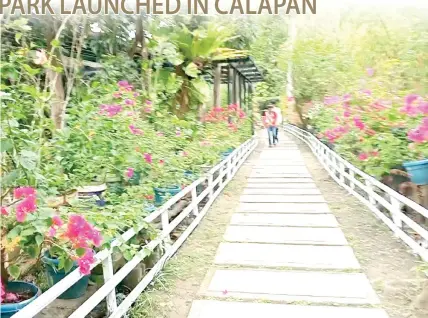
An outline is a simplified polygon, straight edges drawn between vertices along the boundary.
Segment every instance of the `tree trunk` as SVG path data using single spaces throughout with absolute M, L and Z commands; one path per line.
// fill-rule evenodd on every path
M 217 64 L 215 69 L 214 78 L 214 107 L 218 107 L 221 106 L 221 65 L 219 64 Z
M 65 124 L 65 109 L 66 105 L 65 98 L 65 92 L 62 74 L 57 72 L 52 69 L 47 69 L 47 75 L 49 82 L 50 91 L 52 92 L 53 96 L 51 102 L 51 117 L 54 123 L 56 129 L 63 129 Z M 52 47 L 51 43 L 55 38 L 58 31 L 54 19 L 49 19 L 51 20 L 47 23 L 46 32 L 47 48 L 48 52 L 53 52 L 51 57 L 51 65 L 54 67 L 59 67 L 60 65 L 59 60 L 56 54 L 56 49 L 52 51 Z
M 178 66 L 174 69 L 176 69 L 176 74 L 181 77 L 183 78 L 183 82 L 177 96 L 176 101 L 180 106 L 177 110 L 174 104 L 173 113 L 179 118 L 184 118 L 185 114 L 189 112 L 190 111 L 190 107 L 189 102 L 190 104 L 189 95 L 189 80 L 186 75 L 182 67 L 183 66 Z
M 307 126 L 307 122 L 305 118 L 304 117 L 303 110 L 299 103 L 297 99 L 294 100 L 295 104 L 295 109 L 298 115 L 304 129 L 305 128 L 306 130 Z

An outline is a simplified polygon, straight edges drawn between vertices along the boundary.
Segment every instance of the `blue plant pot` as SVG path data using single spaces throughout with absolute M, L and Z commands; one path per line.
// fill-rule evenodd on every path
M 4 303 L 6 304 L 1 304 L 0 315 L 3 318 L 7 318 L 11 317 L 20 310 L 32 302 L 40 295 L 41 295 L 41 291 L 38 287 L 33 284 L 21 281 L 13 281 L 8 283 L 7 284 L 6 288 L 7 292 L 17 293 L 28 292 L 34 295 L 34 296 L 27 300 L 17 303 L 10 304 Z
M 428 183 L 428 159 L 424 159 L 424 160 L 408 162 L 404 163 L 403 165 L 406 169 L 409 174 L 410 174 L 412 182 L 418 185 L 427 185 Z
M 102 196 L 102 195 L 104 191 L 95 191 L 97 192 L 92 192 L 80 193 L 78 194 L 80 199 L 85 199 L 85 197 L 90 198 L 94 196 L 96 196 L 100 199 L 95 201 L 95 202 L 97 206 L 101 206 L 101 207 L 106 205 L 106 202 Z
M 64 278 L 70 273 L 78 267 L 76 261 L 71 270 L 67 273 L 63 270 L 57 270 L 57 268 L 60 260 L 56 259 L 50 258 L 48 253 L 45 253 L 42 260 L 45 264 L 45 272 L 47 276 L 48 285 L 51 287 L 53 286 Z M 83 277 L 57 298 L 62 299 L 76 299 L 82 297 L 85 293 L 88 287 L 90 275 Z
M 155 205 L 158 206 L 162 205 L 165 201 L 168 196 L 172 196 L 171 197 L 179 193 L 181 190 L 180 186 L 168 186 L 170 187 L 160 188 L 154 188 L 155 198 Z
M 148 204 L 144 206 L 144 211 L 151 213 L 153 213 L 156 209 L 155 205 L 153 204 Z

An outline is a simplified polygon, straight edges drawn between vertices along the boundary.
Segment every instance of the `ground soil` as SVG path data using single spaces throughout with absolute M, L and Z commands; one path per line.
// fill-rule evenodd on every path
M 405 244 L 398 240 L 386 226 L 380 221 L 359 201 L 334 182 L 328 175 L 307 147 L 298 143 L 310 171 L 314 179 L 338 220 L 362 267 L 381 299 L 382 307 L 386 309 L 391 318 L 428 318 L 428 314 L 414 309 L 412 303 L 421 290 L 425 280 L 422 274 L 414 269 L 419 265 L 418 260 L 408 249 Z M 246 183 L 252 167 L 252 162 L 258 155 L 261 150 L 257 149 L 219 197 L 199 226 L 169 263 L 165 269 L 148 291 L 141 295 L 129 315 L 132 318 L 186 318 L 190 309 L 192 300 L 198 298 L 198 291 L 207 271 L 213 264 L 216 251 L 231 217 L 238 205 L 238 199 Z

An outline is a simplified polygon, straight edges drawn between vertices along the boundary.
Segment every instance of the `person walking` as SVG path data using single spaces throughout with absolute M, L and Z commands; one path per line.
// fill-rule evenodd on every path
M 278 141 L 279 142 L 278 136 L 279 130 L 279 128 L 282 124 L 283 120 L 282 116 L 282 112 L 280 108 L 275 105 L 273 105 L 273 111 L 275 112 L 276 116 L 275 129 L 275 133 L 274 137 L 277 145 Z
M 276 145 L 275 133 L 277 128 L 275 125 L 276 125 L 277 119 L 277 115 L 273 110 L 273 105 L 269 105 L 264 117 L 263 116 L 263 121 L 264 125 L 267 130 L 268 133 L 269 147 Z

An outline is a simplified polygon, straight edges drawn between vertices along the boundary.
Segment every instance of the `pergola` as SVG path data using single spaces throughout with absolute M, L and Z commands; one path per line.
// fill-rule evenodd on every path
M 247 109 L 249 104 L 249 97 L 253 90 L 253 84 L 264 80 L 261 72 L 256 65 L 251 57 L 245 57 L 241 58 L 235 58 L 213 61 L 213 67 L 207 71 L 204 76 L 205 80 L 214 84 L 214 106 L 220 106 L 221 102 L 220 87 L 221 84 L 227 84 L 228 90 L 228 104 L 237 104 L 242 108 Z

